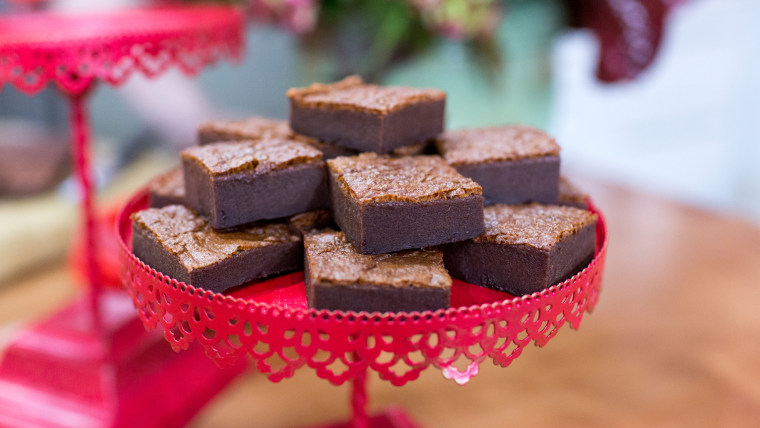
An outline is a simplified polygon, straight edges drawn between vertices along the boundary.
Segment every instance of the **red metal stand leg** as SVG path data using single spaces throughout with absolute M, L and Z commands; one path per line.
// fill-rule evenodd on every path
M 383 412 L 369 417 L 367 410 L 368 397 L 367 390 L 367 370 L 363 369 L 352 381 L 351 386 L 351 398 L 352 416 L 351 420 L 345 423 L 334 424 L 322 426 L 319 428 L 420 428 L 418 425 L 414 424 L 401 408 L 395 407 L 390 407 Z
M 352 409 L 353 417 L 352 422 L 353 428 L 369 428 L 369 420 L 367 412 L 367 387 L 366 389 L 367 375 L 366 370 L 364 370 L 352 381 Z
M 0 427 L 81 428 L 125 428 L 130 427 L 163 428 L 184 426 L 197 411 L 245 368 L 246 361 L 220 371 L 199 345 L 179 354 L 173 352 L 158 331 L 147 332 L 140 321 L 129 296 L 122 291 L 102 290 L 101 270 L 97 260 L 96 222 L 94 208 L 94 187 L 89 156 L 89 127 L 84 103 L 86 93 L 71 96 L 71 124 L 75 174 L 79 185 L 84 222 L 84 253 L 89 289 L 87 295 L 76 300 L 51 316 L 19 331 L 5 348 L 0 364 Z
M 100 274 L 97 262 L 96 222 L 94 207 L 94 185 L 90 160 L 90 143 L 88 118 L 84 104 L 87 92 L 70 96 L 71 106 L 71 124 L 73 144 L 74 168 L 79 187 L 84 224 L 84 254 L 90 297 L 90 301 L 93 318 L 96 325 L 100 324 L 100 317 L 98 304 L 100 289 Z

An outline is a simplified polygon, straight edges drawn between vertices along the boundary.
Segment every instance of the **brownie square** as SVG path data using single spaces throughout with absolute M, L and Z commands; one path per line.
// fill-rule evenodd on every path
M 559 183 L 559 205 L 570 206 L 583 209 L 588 209 L 587 202 L 589 195 L 578 188 L 564 176 L 561 176 Z
M 328 210 L 314 210 L 294 215 L 286 220 L 286 222 L 290 231 L 295 234 L 302 237 L 307 234 L 330 230 L 334 228 L 334 224 L 332 216 Z
M 441 252 L 437 250 L 409 250 L 391 254 L 364 255 L 357 252 L 342 232 L 326 232 L 304 236 L 305 254 L 305 282 L 308 307 L 322 309 L 364 311 L 371 312 L 435 310 L 449 306 L 452 281 L 444 266 Z
M 7 108 L 0 108 L 4 113 L 0 115 L 0 198 L 15 198 L 39 195 L 54 189 L 71 174 L 72 158 L 68 138 L 63 133 L 46 131 L 41 124 L 13 119 L 5 115 Z
M 303 142 L 281 139 L 265 139 L 257 141 L 225 142 L 189 148 L 182 152 L 187 204 L 208 219 L 214 229 L 227 229 L 261 220 L 279 218 L 310 210 L 327 207 L 329 203 L 322 153 Z
M 179 281 L 216 292 L 223 292 L 232 288 L 273 274 L 300 269 L 303 261 L 301 238 L 290 232 L 284 223 L 273 223 L 257 225 L 236 232 L 217 232 L 204 219 L 182 205 L 171 205 L 161 208 L 152 208 L 132 214 L 132 248 L 135 255 L 149 266 Z
M 501 126 L 475 129 L 465 129 L 446 132 L 439 137 L 437 144 L 439 152 L 447 162 L 465 176 L 470 177 L 481 185 L 486 204 L 501 203 L 514 204 L 532 202 L 554 204 L 558 203 L 558 186 L 560 162 L 559 154 L 560 148 L 554 139 L 542 132 L 533 128 L 522 126 Z
M 389 156 L 396 157 L 412 156 L 426 154 L 436 154 L 432 144 L 432 140 L 430 141 L 423 142 L 397 148 L 389 152 Z
M 396 158 L 369 153 L 353 157 L 341 157 L 328 161 L 330 188 L 335 221 L 360 253 L 373 254 L 425 247 L 463 240 L 480 235 L 483 231 L 483 201 L 481 187 L 469 178 L 464 177 L 437 156 L 416 156 Z
M 219 120 L 206 123 L 200 126 L 198 132 L 200 146 L 216 142 L 248 140 L 257 140 L 271 138 L 279 138 L 296 140 L 307 144 L 322 152 L 324 160 L 342 156 L 350 156 L 358 153 L 353 150 L 297 134 L 291 130 L 287 122 L 279 120 L 261 117 L 252 117 L 247 119 L 237 120 Z
M 226 120 L 217 120 L 204 123 L 199 126 L 198 131 L 198 139 L 199 145 L 204 145 L 216 142 L 242 140 L 255 140 L 267 138 L 291 138 L 293 133 L 286 121 L 262 117 L 251 117 L 246 119 Z
M 324 160 L 334 159 L 340 156 L 354 156 L 360 154 L 360 152 L 356 150 L 347 148 L 339 145 L 310 138 L 295 134 L 299 138 L 308 144 L 322 152 Z M 388 153 L 392 156 L 397 157 L 424 154 L 429 146 L 428 142 L 423 142 L 397 148 Z
M 535 204 L 524 205 L 495 205 L 484 208 L 486 233 L 471 240 L 442 246 L 445 264 L 452 277 L 471 283 L 519 296 L 539 291 L 570 277 L 588 264 L 593 256 L 595 247 L 595 230 L 597 216 L 591 212 L 571 207 Z
M 289 90 L 287 94 L 290 101 L 290 126 L 295 132 L 363 152 L 387 153 L 396 148 L 432 139 L 443 130 L 446 93 L 435 89 L 419 89 L 399 86 L 385 87 L 363 83 L 359 77 L 352 76 L 333 84 L 314 84 L 307 88 L 296 88 Z
M 184 174 L 182 167 L 177 167 L 164 174 L 154 178 L 148 182 L 149 198 L 149 205 L 154 208 L 160 208 L 169 205 L 185 205 L 185 197 Z

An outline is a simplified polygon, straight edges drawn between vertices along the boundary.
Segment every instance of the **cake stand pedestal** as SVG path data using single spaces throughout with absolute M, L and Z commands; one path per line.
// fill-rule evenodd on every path
M 32 96 L 49 83 L 54 83 L 70 99 L 73 155 L 84 221 L 84 254 L 88 284 L 86 293 L 50 317 L 18 332 L 7 348 L 0 369 L 0 426 L 59 427 L 163 427 L 182 426 L 212 397 L 244 368 L 243 362 L 238 362 L 220 371 L 203 355 L 200 347 L 194 347 L 186 354 L 174 354 L 156 334 L 143 329 L 128 296 L 122 291 L 102 290 L 100 268 L 96 262 L 97 246 L 94 209 L 94 189 L 89 158 L 89 129 L 86 99 L 97 81 L 119 86 L 135 71 L 152 78 L 175 66 L 190 76 L 222 58 L 239 59 L 243 45 L 243 14 L 234 7 L 208 7 L 135 9 L 109 13 L 78 15 L 33 14 L 0 17 L 0 84 L 10 84 Z
M 368 370 L 375 370 L 380 378 L 399 386 L 416 379 L 423 370 L 431 366 L 438 368 L 446 378 L 463 385 L 479 372 L 480 364 L 488 360 L 506 368 L 521 352 L 531 342 L 543 347 L 568 322 L 572 328 L 578 328 L 584 313 L 593 309 L 598 299 L 606 254 L 607 236 L 604 218 L 589 200 L 591 210 L 599 214 L 594 258 L 587 267 L 568 280 L 537 293 L 517 297 L 454 280 L 450 309 L 424 312 L 374 313 L 307 309 L 302 272 L 279 276 L 239 290 L 229 295 L 211 292 L 179 282 L 154 270 L 135 257 L 131 250 L 131 214 L 148 206 L 147 190 L 143 190 L 132 198 L 121 213 L 118 221 L 121 246 L 122 281 L 129 291 L 145 326 L 149 328 L 162 327 L 165 337 L 175 350 L 186 349 L 196 341 L 204 347 L 207 355 L 221 365 L 233 364 L 248 356 L 256 365 L 257 369 L 275 382 L 291 376 L 301 367 L 308 366 L 321 378 L 337 385 L 352 381 L 352 421 L 339 426 L 368 427 L 411 427 L 415 426 L 399 408 L 393 408 L 373 418 L 367 414 L 366 378 Z

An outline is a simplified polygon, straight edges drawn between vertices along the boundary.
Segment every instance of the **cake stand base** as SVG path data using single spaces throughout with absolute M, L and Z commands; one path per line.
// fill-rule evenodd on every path
M 410 419 L 402 409 L 398 407 L 389 407 L 384 412 L 369 417 L 367 428 L 423 428 L 411 421 Z M 315 428 L 354 428 L 354 423 L 350 422 L 341 423 L 333 425 L 321 426 Z
M 201 346 L 191 347 L 187 352 L 175 353 L 157 331 L 145 332 L 128 295 L 121 291 L 105 291 L 99 297 L 101 318 L 93 324 L 90 296 L 83 296 L 48 318 L 16 333 L 5 350 L 0 369 L 0 426 L 27 427 L 180 427 L 186 424 L 200 408 L 245 368 L 244 362 L 222 370 L 206 357 Z

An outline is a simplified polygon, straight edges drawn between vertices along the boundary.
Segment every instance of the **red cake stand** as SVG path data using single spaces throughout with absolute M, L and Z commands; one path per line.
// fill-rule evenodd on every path
M 505 367 L 518 357 L 528 343 L 544 346 L 566 322 L 577 329 L 584 313 L 592 310 L 598 299 L 607 246 L 606 224 L 600 212 L 592 205 L 591 210 L 599 214 L 594 258 L 586 268 L 568 280 L 532 295 L 517 297 L 458 281 L 454 281 L 450 309 L 407 313 L 376 313 L 317 310 L 307 308 L 302 272 L 277 277 L 242 289 L 231 295 L 219 294 L 179 282 L 156 271 L 138 260 L 131 251 L 131 214 L 147 206 L 147 191 L 141 191 L 128 204 L 119 217 L 119 235 L 121 239 L 122 281 L 127 286 L 146 328 L 163 327 L 166 338 L 175 350 L 187 349 L 193 342 L 200 342 L 208 356 L 222 365 L 234 363 L 249 355 L 259 370 L 276 382 L 293 375 L 296 369 L 307 366 L 315 370 L 318 376 L 337 385 L 352 380 L 352 421 L 342 426 L 367 427 L 414 427 L 413 423 L 398 408 L 370 418 L 366 411 L 367 397 L 365 383 L 368 369 L 376 371 L 381 378 L 399 386 L 417 378 L 421 371 L 431 366 L 440 369 L 445 377 L 463 385 L 478 373 L 480 364 L 488 360 Z
M 197 346 L 184 355 L 173 353 L 159 336 L 143 330 L 127 293 L 102 290 L 100 266 L 96 263 L 97 245 L 93 207 L 93 186 L 89 157 L 89 128 L 85 100 L 97 81 L 117 86 L 136 72 L 152 78 L 175 66 L 190 76 L 222 58 L 239 59 L 243 45 L 243 13 L 232 7 L 168 7 L 81 15 L 30 14 L 0 17 L 0 84 L 10 84 L 31 96 L 52 82 L 70 99 L 72 138 L 76 178 L 80 187 L 84 226 L 84 256 L 89 286 L 85 295 L 49 318 L 19 332 L 6 350 L 0 369 L 0 426 L 133 427 L 159 427 L 182 426 L 211 397 L 243 369 L 242 363 L 218 371 Z

